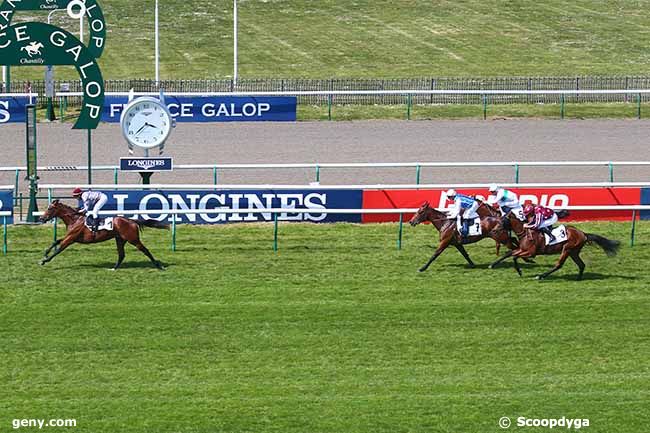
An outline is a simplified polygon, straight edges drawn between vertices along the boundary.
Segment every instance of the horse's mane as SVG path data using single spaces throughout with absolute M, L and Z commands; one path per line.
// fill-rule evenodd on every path
M 57 204 L 61 209 L 62 207 L 64 211 L 69 212 L 76 212 L 76 210 L 72 207 L 62 202 L 58 201 Z

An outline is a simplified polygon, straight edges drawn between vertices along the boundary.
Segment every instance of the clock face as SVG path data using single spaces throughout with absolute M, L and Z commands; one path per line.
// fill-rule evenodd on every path
M 127 106 L 122 118 L 122 130 L 125 137 L 132 145 L 147 149 L 161 145 L 168 137 L 170 133 L 172 120 L 168 110 L 159 101 L 152 98 L 144 98 L 134 101 Z

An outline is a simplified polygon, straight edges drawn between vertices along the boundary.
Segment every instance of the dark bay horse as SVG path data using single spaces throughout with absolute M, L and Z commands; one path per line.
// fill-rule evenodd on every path
M 150 259 L 154 266 L 161 270 L 165 269 L 162 264 L 157 260 L 153 256 L 140 240 L 139 233 L 144 227 L 160 229 L 168 229 L 169 225 L 153 220 L 136 221 L 121 217 L 113 217 L 113 231 L 103 230 L 94 233 L 84 223 L 84 217 L 76 210 L 62 203 L 58 200 L 54 200 L 39 221 L 44 223 L 56 217 L 61 219 L 65 223 L 67 232 L 63 238 L 55 241 L 45 252 L 44 257 L 39 264 L 43 265 L 50 261 L 73 243 L 91 244 L 103 242 L 115 238 L 117 247 L 118 259 L 113 269 L 118 269 L 125 257 L 124 247 L 127 242 L 133 245 Z M 53 255 L 47 256 L 53 248 L 55 250 Z
M 469 244 L 474 243 L 489 237 L 513 250 L 517 247 L 502 226 L 500 218 L 492 217 L 481 218 L 481 226 L 482 234 L 477 236 L 468 236 L 464 243 L 460 234 L 457 229 L 455 219 L 449 219 L 446 214 L 430 206 L 426 201 L 418 210 L 409 222 L 412 227 L 426 221 L 431 222 L 440 233 L 440 242 L 435 252 L 428 262 L 419 269 L 419 273 L 425 271 L 438 256 L 450 245 L 454 246 L 463 256 L 471 267 L 475 266 L 462 244 Z M 514 261 L 517 272 L 522 274 L 516 259 Z
M 560 269 L 569 257 L 575 262 L 579 269 L 577 280 L 581 280 L 585 268 L 585 264 L 579 256 L 582 249 L 585 245 L 593 242 L 600 246 L 609 257 L 616 255 L 620 246 L 620 242 L 615 240 L 611 240 L 596 234 L 585 233 L 574 227 L 566 225 L 567 241 L 559 244 L 548 246 L 546 244 L 544 235 L 538 231 L 533 229 L 526 229 L 523 222 L 518 219 L 511 212 L 507 215 L 506 224 L 510 226 L 519 239 L 519 248 L 513 252 L 512 258 L 532 258 L 538 255 L 545 255 L 560 254 L 558 261 L 554 267 L 550 270 L 537 276 L 537 279 L 544 279 L 552 273 Z

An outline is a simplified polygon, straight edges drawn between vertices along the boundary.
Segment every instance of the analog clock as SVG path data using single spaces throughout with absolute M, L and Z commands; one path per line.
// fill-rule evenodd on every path
M 170 134 L 173 123 L 172 116 L 164 103 L 157 99 L 152 97 L 141 97 L 131 101 L 125 108 L 122 113 L 120 121 L 122 128 L 122 133 L 130 146 L 137 146 L 147 150 L 155 147 L 162 146 Z

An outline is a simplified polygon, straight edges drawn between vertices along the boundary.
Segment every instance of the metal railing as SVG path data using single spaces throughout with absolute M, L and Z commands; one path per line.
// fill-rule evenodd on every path
M 278 215 L 284 213 L 355 214 L 399 214 L 397 248 L 401 249 L 403 245 L 403 230 L 404 216 L 416 212 L 417 208 L 381 209 L 328 209 L 264 208 L 243 208 L 233 209 L 215 208 L 213 209 L 199 209 L 185 210 L 179 209 L 157 210 L 129 210 L 101 211 L 97 213 L 102 216 L 139 215 L 171 215 L 208 214 L 271 214 L 273 221 L 273 250 L 277 252 L 279 248 Z M 630 238 L 630 246 L 634 245 L 636 221 L 636 212 L 650 209 L 650 205 L 617 205 L 615 206 L 567 206 L 554 208 L 558 210 L 589 210 L 593 211 L 602 210 L 632 210 L 632 224 Z M 7 217 L 11 216 L 11 212 L 0 212 L 0 216 L 3 220 L 3 254 L 7 255 Z M 171 251 L 177 251 L 177 230 L 176 217 L 172 217 L 171 227 Z M 57 226 L 55 218 L 53 225 L 55 241 L 57 237 Z M 34 212 L 34 216 L 41 216 L 45 212 Z
M 521 169 L 525 167 L 576 167 L 581 166 L 606 167 L 608 171 L 608 182 L 615 182 L 615 168 L 627 166 L 650 166 L 650 161 L 514 161 L 506 162 L 500 161 L 498 162 L 425 162 L 383 163 L 304 163 L 274 164 L 180 164 L 174 166 L 174 170 L 208 170 L 212 172 L 213 186 L 218 184 L 220 171 L 235 170 L 278 169 L 309 169 L 314 170 L 314 182 L 320 182 L 322 170 L 327 169 L 389 168 L 414 168 L 415 185 L 421 184 L 422 170 L 428 168 L 495 167 L 513 167 L 513 179 L 515 184 L 519 184 Z M 60 165 L 51 165 L 47 166 L 39 166 L 38 171 L 50 172 L 55 171 L 77 171 L 84 172 L 88 171 L 88 166 Z M 14 194 L 17 198 L 19 191 L 20 174 L 26 171 L 26 167 L 22 166 L 14 167 L 0 167 L 0 172 L 15 172 L 14 185 Z M 91 167 L 92 171 L 111 171 L 113 175 L 113 185 L 119 185 L 119 165 L 98 165 Z
M 159 86 L 170 92 L 231 92 L 236 90 L 253 92 L 270 91 L 292 91 L 387 90 L 458 90 L 462 89 L 477 90 L 545 90 L 550 89 L 581 90 L 594 89 L 598 90 L 617 89 L 650 89 L 650 76 L 573 76 L 571 77 L 422 77 L 389 79 L 355 78 L 305 79 L 297 78 L 239 78 L 236 83 L 231 79 L 189 80 L 161 80 Z M 159 88 L 155 80 L 142 79 L 112 80 L 108 79 L 104 81 L 106 90 L 110 92 L 127 92 L 132 89 L 141 92 L 157 92 Z M 474 104 L 481 103 L 480 98 L 470 94 L 460 95 L 419 95 L 413 102 L 419 104 Z M 392 95 L 373 96 L 355 95 L 338 97 L 335 103 L 346 104 L 381 104 L 392 105 L 404 103 L 401 97 Z M 532 96 L 521 95 L 515 98 L 495 96 L 491 103 L 499 104 L 518 103 L 559 103 L 557 95 L 543 94 Z M 629 95 L 576 95 L 566 102 L 630 102 Z M 12 86 L 17 89 L 25 89 L 28 85 L 37 93 L 45 93 L 45 84 L 43 80 L 17 82 Z M 327 98 L 318 96 L 303 96 L 298 99 L 301 104 L 322 105 L 328 103 Z M 56 80 L 55 89 L 59 89 L 64 82 L 71 91 L 82 91 L 81 83 L 77 80 Z M 80 99 L 72 103 L 81 103 Z M 648 99 L 644 96 L 644 102 Z

